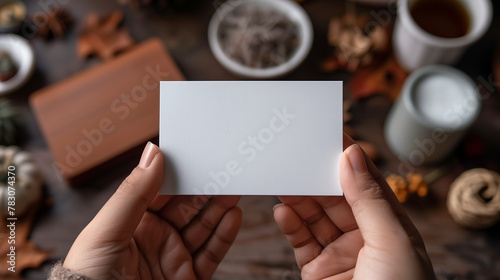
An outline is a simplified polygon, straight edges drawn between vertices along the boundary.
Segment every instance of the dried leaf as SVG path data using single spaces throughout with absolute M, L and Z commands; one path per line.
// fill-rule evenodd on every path
M 347 68 L 347 64 L 345 61 L 341 62 L 337 57 L 332 55 L 324 59 L 319 65 L 319 70 L 323 72 L 333 72 L 337 70 L 345 69 Z
M 7 269 L 11 266 L 8 262 L 9 260 L 7 255 L 11 250 L 4 248 L 0 251 L 0 276 L 4 277 L 8 277 L 14 275 L 19 276 L 22 270 L 28 268 L 39 267 L 43 262 L 49 258 L 52 253 L 51 251 L 42 251 L 38 249 L 34 243 L 30 241 L 23 242 L 25 243 L 15 245 L 15 272 L 12 272 Z
M 21 271 L 27 268 L 39 267 L 43 262 L 49 258 L 52 253 L 51 251 L 45 251 L 38 249 L 34 243 L 28 240 L 28 236 L 38 208 L 38 203 L 32 207 L 30 211 L 23 216 L 18 218 L 15 222 L 15 244 L 9 244 L 10 229 L 8 227 L 5 219 L 0 220 L 0 279 L 13 279 L 11 280 L 23 279 L 20 275 Z M 10 253 L 11 246 L 15 246 L 15 272 L 9 271 L 10 264 L 8 262 L 10 257 L 6 255 Z
M 89 14 L 86 19 L 85 27 L 81 34 L 79 35 L 77 45 L 77 52 L 78 56 L 83 58 L 93 54 L 95 54 L 105 60 L 111 59 L 115 54 L 128 48 L 134 44 L 134 42 L 127 29 L 118 27 L 123 18 L 123 13 L 120 11 L 115 11 L 110 14 L 102 18 L 100 18 L 94 13 Z
M 330 20 L 328 32 L 328 44 L 335 48 L 333 56 L 328 58 L 320 64 L 321 71 L 330 72 L 340 69 L 354 72 L 360 67 L 364 67 L 370 65 L 374 60 L 374 56 L 383 54 L 387 52 L 389 48 L 389 41 L 388 30 L 378 26 L 369 32 L 364 29 L 368 20 L 366 15 L 357 16 L 352 12 L 348 12 L 341 18 L 334 18 Z
M 396 100 L 404 82 L 408 74 L 396 61 L 393 56 L 389 56 L 388 58 L 380 63 L 364 68 L 358 70 L 350 82 L 350 89 L 351 87 L 353 97 L 358 100 L 367 97 L 377 94 L 380 94 L 387 97 L 392 101 Z

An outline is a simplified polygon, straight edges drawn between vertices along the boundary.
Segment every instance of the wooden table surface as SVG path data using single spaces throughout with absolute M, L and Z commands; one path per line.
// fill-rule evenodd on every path
M 70 186 L 60 180 L 51 166 L 53 160 L 28 104 L 28 96 L 36 90 L 59 81 L 99 63 L 97 58 L 83 60 L 76 58 L 76 38 L 86 14 L 92 11 L 104 14 L 116 9 L 122 9 L 125 14 L 125 26 L 129 28 L 133 37 L 139 42 L 153 36 L 159 36 L 169 50 L 188 80 L 234 80 L 239 79 L 223 69 L 214 58 L 209 48 L 206 34 L 209 19 L 221 1 L 197 1 L 196 8 L 183 12 L 157 14 L 121 6 L 115 1 L 60 1 L 76 20 L 75 28 L 63 39 L 47 41 L 36 38 L 30 38 L 36 52 L 36 71 L 28 85 L 8 96 L 21 110 L 28 124 L 29 140 L 23 147 L 33 153 L 43 172 L 46 192 L 53 201 L 53 205 L 40 210 L 31 237 L 40 248 L 55 250 L 53 257 L 39 269 L 29 269 L 24 274 L 27 279 L 44 279 L 51 264 L 66 255 L 73 241 L 84 226 L 88 223 L 136 164 L 140 154 L 132 154 L 128 160 L 115 165 L 99 176 L 90 177 L 86 184 L 78 187 Z M 484 108 L 472 131 L 486 140 L 489 161 L 473 161 L 456 155 L 447 164 L 450 168 L 449 172 L 430 186 L 430 194 L 427 199 L 407 204 L 405 208 L 422 234 L 439 279 L 500 279 L 500 225 L 488 230 L 476 231 L 462 229 L 453 222 L 445 207 L 447 191 L 450 184 L 463 170 L 491 162 L 490 168 L 498 170 L 498 156 L 500 149 L 500 97 L 489 85 L 481 85 L 482 81 L 491 81 L 493 55 L 500 29 L 500 18 L 494 18 L 492 27 L 483 39 L 469 49 L 457 66 L 473 78 L 487 97 L 483 103 Z M 274 223 L 272 216 L 272 207 L 277 201 L 276 197 L 260 196 L 242 197 L 240 205 L 244 210 L 244 221 L 237 240 L 216 273 L 213 279 L 300 279 L 300 273 L 295 263 L 292 250 Z M 309 58 L 284 80 L 345 80 L 345 96 L 349 99 L 350 93 L 347 85 L 351 75 L 344 73 L 325 74 L 317 71 L 317 63 L 328 51 L 326 36 L 328 22 L 331 17 L 341 15 L 345 9 L 344 1 L 310 0 L 303 4 L 313 23 L 315 39 Z M 354 104 L 352 125 L 359 137 L 376 145 L 382 158 L 378 165 L 382 173 L 395 172 L 401 163 L 388 149 L 383 137 L 383 123 L 390 106 L 388 100 L 376 97 Z M 32 1 L 26 1 L 29 14 L 42 10 L 40 3 L 57 1 Z M 422 167 L 417 166 L 416 171 L 427 173 L 437 167 L 433 166 Z M 494 0 L 495 12 L 499 13 L 500 3 Z M 368 12 L 377 12 L 380 8 L 368 8 Z

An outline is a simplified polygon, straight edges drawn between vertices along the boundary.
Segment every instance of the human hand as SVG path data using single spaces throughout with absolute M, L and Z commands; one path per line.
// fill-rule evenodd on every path
M 344 150 L 340 162 L 340 182 L 345 196 L 333 197 L 297 197 L 285 196 L 279 197 L 283 204 L 278 204 L 274 210 L 275 220 L 293 247 L 297 263 L 302 271 L 302 278 L 306 280 L 315 279 L 416 279 L 435 279 L 432 266 L 421 237 L 381 175 L 371 161 L 367 161 L 360 148 L 352 139 L 344 134 Z
M 96 216 L 80 234 L 74 243 L 63 265 L 66 268 L 94 279 L 156 279 L 210 279 L 219 264 L 235 239 L 241 223 L 242 212 L 236 205 L 240 197 L 236 196 L 220 196 L 211 198 L 203 196 L 161 196 L 157 194 L 163 179 L 163 159 L 161 151 L 155 145 L 148 143 L 138 165 L 121 185 Z

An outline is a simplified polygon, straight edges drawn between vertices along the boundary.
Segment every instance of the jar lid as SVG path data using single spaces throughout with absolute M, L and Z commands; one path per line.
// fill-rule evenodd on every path
M 481 107 L 481 102 L 478 90 L 474 82 L 464 73 L 452 67 L 441 65 L 432 65 L 421 68 L 410 75 L 405 83 L 402 92 L 405 105 L 413 116 L 426 126 L 437 127 L 446 130 L 458 130 L 470 126 L 477 116 Z

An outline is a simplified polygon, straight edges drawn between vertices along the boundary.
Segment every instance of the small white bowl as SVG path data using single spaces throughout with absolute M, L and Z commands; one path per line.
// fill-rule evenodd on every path
M 14 91 L 24 85 L 33 74 L 35 61 L 33 49 L 27 40 L 17 35 L 11 34 L 4 35 L 0 35 L 0 51 L 4 51 L 8 53 L 18 69 L 17 73 L 10 79 L 4 82 L 0 82 L 0 95 L 6 94 Z
M 301 6 L 294 2 L 289 0 L 238 0 L 234 1 L 228 1 L 219 7 L 211 19 L 208 30 L 208 38 L 210 47 L 216 59 L 229 71 L 239 76 L 247 78 L 264 79 L 269 79 L 281 77 L 290 72 L 300 65 L 307 56 L 311 48 L 313 37 L 312 25 L 308 16 Z M 221 46 L 218 36 L 219 27 L 221 22 L 225 17 L 229 13 L 242 4 L 251 4 L 273 9 L 278 12 L 286 14 L 289 20 L 296 24 L 299 40 L 299 45 L 290 58 L 285 62 L 276 66 L 265 68 L 255 68 L 244 65 L 232 59 L 225 54 Z

